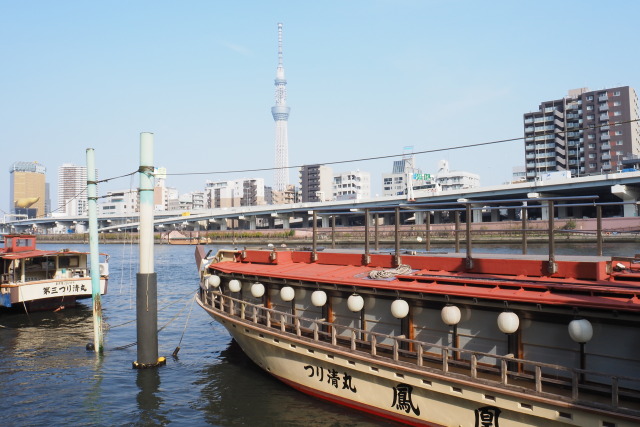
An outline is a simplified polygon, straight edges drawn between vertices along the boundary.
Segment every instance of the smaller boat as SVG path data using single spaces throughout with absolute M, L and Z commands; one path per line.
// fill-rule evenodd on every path
M 57 250 L 36 250 L 36 237 L 32 235 L 15 234 L 4 236 L 4 247 L 0 247 L 0 308 L 21 308 L 28 312 L 33 311 L 54 310 L 74 306 L 77 299 L 90 298 L 92 294 L 91 272 L 89 266 L 89 253 L 73 251 L 67 249 Z M 100 295 L 106 294 L 109 270 L 107 254 L 99 254 L 105 259 L 99 264 L 100 272 Z

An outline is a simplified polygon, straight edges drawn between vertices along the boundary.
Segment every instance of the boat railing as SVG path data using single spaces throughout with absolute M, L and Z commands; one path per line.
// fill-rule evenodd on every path
M 595 255 L 603 256 L 604 235 L 612 232 L 603 228 L 603 208 L 610 208 L 613 204 L 623 205 L 631 203 L 597 202 L 598 196 L 577 196 L 560 198 L 550 198 L 540 197 L 538 193 L 532 193 L 532 198 L 504 200 L 484 201 L 461 199 L 454 203 L 449 202 L 415 203 L 399 206 L 385 206 L 350 210 L 346 212 L 339 212 L 328 210 L 312 210 L 312 259 L 316 260 L 316 253 L 319 249 L 318 240 L 330 241 L 331 248 L 336 248 L 336 236 L 341 233 L 343 241 L 348 234 L 359 236 L 354 241 L 364 241 L 364 255 L 367 260 L 371 250 L 380 251 L 380 237 L 393 237 L 396 263 L 400 265 L 401 243 L 406 243 L 407 236 L 415 238 L 412 247 L 418 242 L 428 253 L 436 239 L 444 236 L 454 239 L 454 251 L 460 253 L 464 244 L 468 268 L 473 266 L 473 243 L 474 237 L 497 233 L 502 239 L 508 235 L 519 237 L 522 254 L 527 256 L 529 242 L 535 239 L 545 239 L 548 245 L 549 270 L 552 274 L 557 267 L 555 259 L 556 253 L 555 246 L 559 233 L 567 237 L 571 234 L 593 237 L 596 242 Z M 574 230 L 575 224 L 573 217 L 561 218 L 566 221 L 562 227 L 556 226 L 556 209 L 565 211 L 570 208 L 575 209 L 589 208 L 595 210 L 595 229 L 590 231 Z M 500 211 L 503 210 L 519 210 L 520 221 L 511 221 L 509 229 L 488 227 L 480 221 L 474 220 L 474 216 L 485 211 Z M 351 227 L 347 230 L 336 229 L 336 217 L 363 216 L 364 227 L 360 226 Z M 545 213 L 540 215 L 546 225 L 541 228 L 532 228 L 529 213 L 532 209 Z M 431 216 L 437 213 L 447 213 L 449 223 L 431 224 Z M 330 231 L 320 231 L 317 226 L 319 217 L 331 220 Z M 413 214 L 416 222 L 409 231 L 404 225 L 409 214 Z M 379 226 L 380 218 L 391 217 L 393 225 Z M 636 227 L 629 231 L 636 235 L 640 232 Z M 420 215 L 420 224 L 416 221 Z M 370 242 L 371 233 L 374 239 Z
M 436 344 L 337 324 L 321 319 L 313 319 L 272 309 L 223 294 L 217 291 L 209 292 L 201 290 L 201 301 L 213 308 L 261 327 L 327 344 L 353 352 L 360 352 L 380 360 L 387 360 L 399 365 L 416 368 L 449 376 L 522 391 L 531 392 L 541 396 L 581 403 L 592 407 L 625 409 L 635 413 L 640 412 L 640 378 L 629 377 L 516 358 L 511 355 L 501 355 Z

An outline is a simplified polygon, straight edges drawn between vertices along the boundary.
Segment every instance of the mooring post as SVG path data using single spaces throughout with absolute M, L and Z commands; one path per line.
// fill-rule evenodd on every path
M 377 252 L 379 249 L 379 213 L 375 213 L 374 226 L 374 247 Z
M 527 202 L 525 201 L 522 206 L 521 215 L 522 227 L 521 225 L 522 233 L 522 254 L 525 255 L 528 253 L 527 236 L 527 225 L 528 215 L 527 206 Z
M 365 230 L 364 233 L 364 253 L 362 262 L 364 266 L 370 264 L 370 252 L 369 248 L 370 244 L 369 242 L 370 226 L 370 212 L 369 208 L 365 208 L 364 219 Z
M 549 217 L 548 222 L 548 252 L 549 256 L 547 274 L 551 275 L 557 272 L 557 265 L 555 259 L 555 242 L 554 231 L 555 233 L 554 224 L 554 201 L 549 199 L 548 204 Z
M 396 206 L 395 211 L 395 250 L 394 261 L 395 267 L 401 266 L 400 243 L 401 245 L 400 228 L 400 208 Z
M 86 149 L 87 173 L 87 188 L 88 208 L 89 230 L 90 258 L 90 265 L 92 289 L 93 316 L 94 336 L 94 349 L 97 355 L 103 352 L 103 339 L 102 320 L 101 301 L 99 251 L 98 244 L 97 201 L 97 189 L 95 159 L 94 149 L 90 148 Z
M 312 245 L 311 262 L 313 262 L 317 261 L 317 213 L 314 209 L 312 212 L 312 219 L 313 223 L 312 228 Z
M 428 253 L 431 249 L 431 211 L 426 211 L 425 225 L 426 227 L 426 236 L 425 249 Z
M 602 227 L 602 206 L 597 204 L 596 209 L 596 227 L 597 249 L 597 255 L 602 257 L 603 253 L 603 241 L 602 236 L 603 238 Z
M 467 202 L 465 208 L 465 217 L 466 223 L 465 227 L 466 233 L 465 237 L 466 241 L 466 266 L 467 270 L 471 270 L 473 267 L 472 248 L 471 227 L 472 217 L 471 203 Z
M 153 197 L 154 193 L 153 134 L 145 132 L 140 134 L 140 164 L 139 171 L 140 185 L 139 189 L 140 211 L 139 249 L 140 263 L 139 274 L 137 274 L 136 301 L 137 327 L 137 361 L 132 364 L 136 368 L 154 367 L 165 363 L 165 358 L 158 358 L 157 313 L 157 276 L 154 270 Z

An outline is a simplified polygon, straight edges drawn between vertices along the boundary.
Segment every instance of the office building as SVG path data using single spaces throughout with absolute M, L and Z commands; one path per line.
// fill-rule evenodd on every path
M 117 192 L 108 192 L 101 203 L 97 204 L 97 211 L 99 216 L 110 216 L 108 215 L 118 216 L 137 215 L 139 211 L 138 189 L 127 189 Z
M 36 162 L 14 162 L 10 169 L 10 193 L 11 213 L 15 215 L 24 215 L 30 218 L 39 217 L 43 217 L 49 214 L 46 210 L 45 206 L 47 206 L 46 169 L 44 166 Z

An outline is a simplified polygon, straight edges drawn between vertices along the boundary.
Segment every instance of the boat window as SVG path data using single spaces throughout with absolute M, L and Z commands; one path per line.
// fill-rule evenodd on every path
M 59 259 L 58 264 L 60 268 L 74 267 L 78 267 L 79 265 L 79 257 L 77 256 L 71 256 L 67 257 L 59 257 Z

